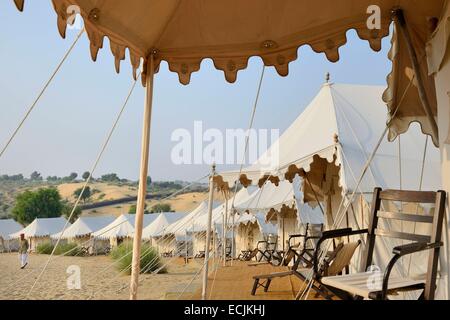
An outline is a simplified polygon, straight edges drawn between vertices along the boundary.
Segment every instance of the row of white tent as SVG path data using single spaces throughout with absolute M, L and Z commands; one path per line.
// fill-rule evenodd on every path
M 51 240 L 55 241 L 60 238 L 65 241 L 76 242 L 87 247 L 92 246 L 94 241 L 96 250 L 100 251 L 108 246 L 117 246 L 122 240 L 134 237 L 134 225 L 135 215 L 123 214 L 118 217 L 108 216 L 98 216 L 94 217 L 84 216 L 80 217 L 71 225 L 64 217 L 54 218 L 37 218 L 25 228 L 13 220 L 0 220 L 1 237 L 8 246 L 7 250 L 17 249 L 18 239 L 22 233 L 29 240 L 31 250 L 35 251 L 39 244 Z M 188 214 L 173 212 L 169 213 L 149 214 L 144 215 L 143 241 L 150 241 L 162 250 L 180 254 L 188 241 L 191 254 L 204 250 L 207 224 L 208 206 L 206 200 Z M 271 225 L 265 223 L 263 215 L 240 214 L 235 220 L 235 229 L 242 225 L 256 223 L 262 235 L 276 234 L 276 229 Z M 213 218 L 214 231 L 217 239 L 222 235 L 225 204 L 214 203 Z M 236 201 L 248 201 L 253 195 L 249 193 L 250 189 L 243 189 L 237 194 Z M 227 229 L 227 239 L 232 237 L 231 227 Z

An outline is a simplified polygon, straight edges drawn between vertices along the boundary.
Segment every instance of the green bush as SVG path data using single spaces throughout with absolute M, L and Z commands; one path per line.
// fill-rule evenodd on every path
M 42 243 L 37 246 L 36 250 L 38 254 L 43 254 L 50 255 L 52 252 L 54 247 L 52 243 L 50 242 L 44 242 L 46 243 Z
M 65 256 L 80 256 L 81 254 L 81 249 L 77 244 L 73 243 L 63 243 L 65 244 L 60 243 L 57 247 L 55 251 L 55 255 L 61 255 L 65 254 Z
M 60 243 L 56 249 L 54 254 L 57 255 L 73 256 L 77 256 L 81 255 L 81 249 L 77 244 L 73 243 Z M 37 247 L 37 253 L 40 254 L 50 255 L 54 249 L 55 245 L 50 242 L 46 242 L 46 243 L 39 244 Z
M 163 264 L 161 259 L 157 251 L 153 248 L 147 244 L 143 244 L 141 248 L 141 256 L 140 263 L 141 273 L 151 273 L 161 268 Z M 132 243 L 123 243 L 112 250 L 110 255 L 113 259 L 117 261 L 116 266 L 118 270 L 127 274 L 131 274 L 132 250 Z M 165 273 L 168 271 L 164 268 L 159 271 L 159 273 Z

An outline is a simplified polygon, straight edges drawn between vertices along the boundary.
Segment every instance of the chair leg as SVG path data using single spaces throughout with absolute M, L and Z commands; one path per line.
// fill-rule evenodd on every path
M 264 292 L 268 292 L 269 288 L 270 285 L 272 280 L 270 279 L 268 279 L 265 286 L 264 287 Z
M 253 296 L 255 296 L 259 283 L 259 279 L 255 279 L 251 294 Z
M 262 279 L 256 278 L 254 282 L 251 294 L 253 296 L 255 295 L 258 288 L 259 287 L 260 287 L 264 288 L 264 292 L 268 292 L 270 285 L 272 280 L 270 279 L 265 280 L 267 281 L 260 282 L 260 280 Z

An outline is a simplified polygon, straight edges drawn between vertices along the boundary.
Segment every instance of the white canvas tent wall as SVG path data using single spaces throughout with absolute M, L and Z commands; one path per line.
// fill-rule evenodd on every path
M 21 234 L 24 234 L 29 241 L 30 250 L 35 251 L 38 245 L 45 242 L 51 241 L 50 235 L 63 231 L 62 230 L 68 221 L 63 217 L 56 218 L 37 218 L 29 225 L 23 229 L 17 232 L 10 235 L 10 238 L 15 239 L 19 239 Z M 70 222 L 68 225 L 71 226 Z
M 291 184 L 289 181 L 281 181 L 277 186 L 269 182 L 263 185 L 260 190 L 256 191 L 254 196 L 246 201 L 239 204 L 236 208 L 239 212 L 261 213 L 265 213 L 265 219 L 278 227 L 278 242 L 277 247 L 284 250 L 286 242 L 290 235 L 297 234 L 303 229 L 301 225 L 312 224 L 320 225 L 324 223 L 324 216 L 318 205 L 314 208 L 307 204 L 303 203 L 303 196 L 300 183 L 301 179 L 297 176 Z
M 117 218 L 112 222 L 103 228 L 93 233 L 92 235 L 95 239 L 96 245 L 100 243 L 100 241 L 109 242 L 109 245 L 113 247 L 118 245 L 120 242 L 126 238 L 132 237 L 134 233 L 134 225 L 135 215 L 129 214 L 123 214 Z M 151 223 L 156 219 L 157 215 L 153 214 L 145 214 L 144 217 L 144 221 L 143 223 L 145 227 Z
M 62 241 L 71 243 L 75 243 L 83 247 L 88 248 L 90 254 L 96 254 L 104 252 L 105 246 L 102 246 L 102 241 L 98 244 L 95 243 L 95 238 L 91 237 L 93 233 L 105 227 L 113 222 L 116 218 L 112 216 L 101 216 L 97 217 L 80 217 L 69 227 L 63 233 L 61 232 L 51 235 L 52 240 L 58 240 L 60 236 Z
M 112 216 L 100 216 L 96 217 L 81 217 L 76 220 L 70 227 L 65 230 L 63 234 L 60 232 L 50 236 L 54 239 L 58 239 L 61 235 L 61 239 L 72 239 L 88 237 L 95 232 L 111 224 L 116 218 Z
M 190 234 L 188 234 L 188 229 L 192 227 L 201 216 L 207 214 L 208 209 L 208 205 L 207 201 L 203 201 L 201 204 L 188 214 L 177 221 L 171 224 L 160 233 L 159 237 L 155 237 L 156 246 L 160 252 L 167 253 L 171 253 L 178 256 L 181 255 L 185 255 L 186 250 L 190 256 L 192 253 L 192 238 Z M 214 203 L 212 208 L 215 208 L 220 204 Z
M 242 214 L 243 218 L 239 220 L 236 226 L 236 253 L 239 253 L 244 250 L 251 250 L 255 249 L 259 241 L 265 241 L 272 242 L 277 240 L 277 236 L 278 230 L 277 226 L 271 223 L 265 222 L 265 213 L 258 213 L 254 214 Z
M 212 213 L 212 225 L 214 234 L 215 244 L 218 245 L 222 240 L 222 227 L 217 227 L 223 224 L 224 215 L 226 207 L 228 207 L 227 221 L 227 225 L 232 225 L 232 216 L 231 218 L 233 202 L 235 207 L 240 205 L 242 202 L 247 201 L 255 195 L 256 189 L 257 188 L 251 187 L 249 188 L 243 188 L 237 192 L 235 196 L 228 199 L 228 205 L 226 206 L 225 202 L 220 205 L 215 205 L 215 208 Z M 206 242 L 206 235 L 208 216 L 206 211 L 196 219 L 187 230 L 189 234 L 193 235 L 193 247 L 194 253 L 205 250 Z M 239 218 L 240 217 L 235 217 L 235 224 Z
M 18 242 L 11 239 L 9 235 L 17 232 L 23 229 L 23 226 L 19 224 L 19 223 L 12 219 L 2 219 L 4 220 L 0 220 L 0 252 L 10 251 L 14 251 L 18 249 Z
M 447 191 L 447 198 L 450 194 L 450 94 L 449 90 L 450 76 L 450 57 L 449 53 L 450 45 L 450 4 L 447 0 L 447 7 L 443 10 L 439 24 L 427 46 L 428 67 L 430 75 L 435 81 L 437 100 L 437 117 L 439 132 L 439 142 L 441 153 L 441 159 L 442 179 L 443 189 Z M 447 274 L 449 274 L 449 259 L 450 255 L 449 238 L 449 233 L 444 233 L 445 247 L 441 250 L 446 252 L 446 259 L 441 266 L 442 269 L 447 269 Z M 446 220 L 443 221 L 449 231 L 450 229 L 449 209 L 447 204 Z M 450 288 L 450 278 L 447 276 L 447 288 Z M 448 293 L 446 298 L 449 299 Z
M 142 239 L 150 241 L 153 243 L 152 239 L 161 235 L 166 229 L 170 225 L 183 218 L 187 214 L 183 213 L 159 213 L 156 219 L 145 228 L 143 230 Z

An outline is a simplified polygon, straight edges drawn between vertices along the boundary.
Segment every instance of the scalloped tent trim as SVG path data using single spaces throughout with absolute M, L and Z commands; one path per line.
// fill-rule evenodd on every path
M 57 24 L 60 35 L 65 38 L 67 25 L 72 22 L 71 6 L 76 5 L 83 19 L 90 44 L 91 57 L 95 62 L 99 51 L 104 45 L 104 37 L 109 39 L 111 52 L 115 58 L 115 68 L 118 73 L 128 50 L 135 80 L 142 65 L 144 87 L 147 70 L 146 57 L 153 53 L 156 73 L 159 69 L 160 63 L 166 60 L 170 71 L 177 73 L 182 84 L 189 84 L 192 73 L 199 71 L 203 59 L 211 59 L 215 67 L 223 72 L 227 81 L 231 83 L 237 81 L 237 72 L 246 68 L 250 57 L 260 57 L 265 66 L 274 67 L 280 76 L 288 76 L 290 63 L 298 59 L 298 48 L 308 44 L 316 53 L 324 53 L 330 62 L 339 61 L 339 48 L 347 43 L 346 33 L 353 28 L 361 39 L 368 41 L 374 51 L 380 51 L 383 38 L 389 35 L 392 9 L 400 7 L 405 11 L 406 18 L 413 35 L 414 46 L 421 61 L 427 94 L 433 113 L 437 116 L 437 104 L 433 78 L 429 75 L 434 65 L 426 61 L 426 43 L 435 26 L 432 22 L 440 18 L 445 4 L 444 0 L 422 3 L 400 0 L 381 0 L 361 1 L 348 0 L 352 10 L 333 7 L 331 0 L 323 0 L 319 3 L 288 1 L 282 4 L 267 0 L 259 2 L 228 2 L 226 8 L 232 11 L 231 15 L 224 11 L 224 4 L 180 1 L 154 1 L 150 3 L 142 0 L 134 0 L 126 6 L 121 3 L 102 2 L 99 6 L 95 0 L 52 0 L 57 17 Z M 391 53 L 389 57 L 393 64 L 393 70 L 387 78 L 388 88 L 383 96 L 392 116 L 411 78 L 411 65 L 401 37 L 394 33 Z M 391 142 L 398 135 L 407 131 L 412 122 L 420 122 L 424 133 L 432 135 L 429 123 L 424 114 L 415 83 L 392 123 L 389 134 Z M 380 29 L 370 30 L 367 26 L 368 12 L 366 8 L 373 5 L 380 6 Z M 320 10 L 320 17 L 310 23 L 303 22 L 300 15 L 309 10 Z M 24 0 L 13 0 L 20 11 L 24 10 Z M 248 26 L 248 31 L 236 32 L 232 29 L 244 25 Z M 433 142 L 438 147 L 438 137 L 433 137 Z M 181 28 L 187 36 L 179 37 Z M 264 27 L 268 24 L 273 25 L 270 30 Z M 270 9 L 271 15 L 265 14 Z M 310 15 L 305 15 L 305 22 Z

